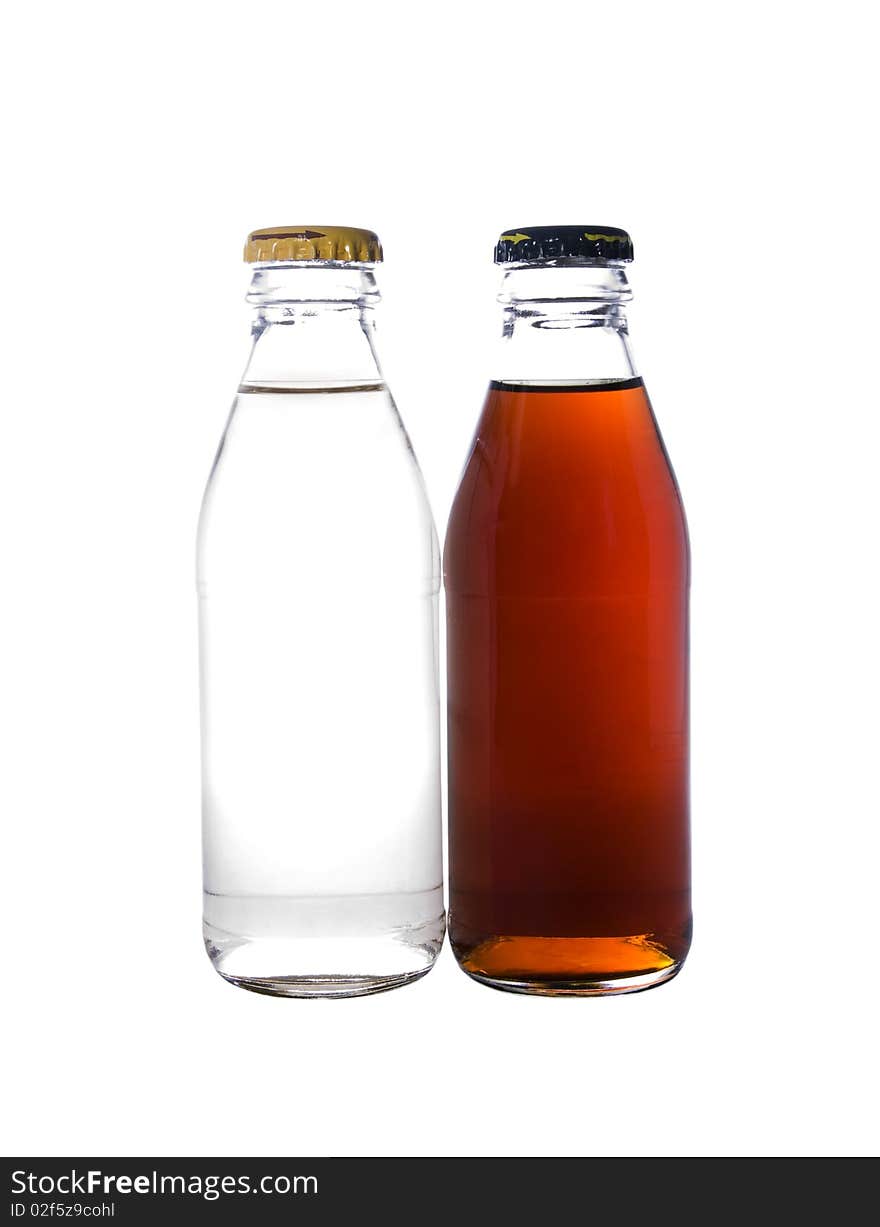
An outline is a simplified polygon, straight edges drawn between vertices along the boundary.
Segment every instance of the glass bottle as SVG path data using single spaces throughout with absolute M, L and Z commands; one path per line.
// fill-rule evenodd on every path
M 506 232 L 495 250 L 501 269 L 502 336 L 487 397 L 450 517 L 444 559 L 448 632 L 450 939 L 458 962 L 473 977 L 496 988 L 543 994 L 596 995 L 645 989 L 673 977 L 683 964 L 690 942 L 688 778 L 688 539 L 681 499 L 627 336 L 629 236 L 613 227 L 544 227 Z
M 244 254 L 252 266 L 253 347 L 205 492 L 198 533 L 203 794 L 204 936 L 209 956 L 224 979 L 256 991 L 285 996 L 348 996 L 394 988 L 429 971 L 444 935 L 441 846 L 437 621 L 439 550 L 424 485 L 411 445 L 381 373 L 374 348 L 375 266 L 382 257 L 377 237 L 369 231 L 324 227 L 286 227 L 252 233 Z

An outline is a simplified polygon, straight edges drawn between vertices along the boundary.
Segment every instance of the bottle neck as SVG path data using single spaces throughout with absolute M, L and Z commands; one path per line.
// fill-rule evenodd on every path
M 254 309 L 252 326 L 253 346 L 241 386 L 273 389 L 293 386 L 340 387 L 380 384 L 382 377 L 374 345 L 375 326 L 374 309 L 380 298 L 372 268 L 363 265 L 299 263 L 256 265 L 247 299 Z
M 502 331 L 495 353 L 493 379 L 509 382 L 550 383 L 590 383 L 633 378 L 637 372 L 629 345 L 625 307 L 632 296 L 622 264 L 557 263 L 504 269 L 498 300 L 502 308 Z

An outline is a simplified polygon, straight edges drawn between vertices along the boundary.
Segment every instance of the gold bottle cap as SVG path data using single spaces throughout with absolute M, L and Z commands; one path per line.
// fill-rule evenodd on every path
M 255 230 L 249 235 L 244 250 L 244 260 L 249 263 L 303 261 L 328 261 L 370 263 L 382 261 L 384 255 L 377 234 L 369 230 L 349 227 L 284 226 Z

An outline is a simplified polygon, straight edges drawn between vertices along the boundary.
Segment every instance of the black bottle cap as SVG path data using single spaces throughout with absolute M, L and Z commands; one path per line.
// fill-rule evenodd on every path
M 633 261 L 633 243 L 627 232 L 616 227 L 583 225 L 585 226 L 548 226 L 516 228 L 503 232 L 496 245 L 494 259 L 496 264 L 533 263 L 557 260 L 580 260 L 585 262 L 606 261 Z

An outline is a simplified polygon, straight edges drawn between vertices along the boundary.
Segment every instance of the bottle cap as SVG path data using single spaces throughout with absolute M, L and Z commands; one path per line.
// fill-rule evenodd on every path
M 249 235 L 244 250 L 244 260 L 249 263 L 307 261 L 357 263 L 369 264 L 382 261 L 383 257 L 381 245 L 376 234 L 366 229 L 332 226 L 281 226 L 255 230 Z
M 628 232 L 617 227 L 584 225 L 580 226 L 548 226 L 517 228 L 503 232 L 496 245 L 494 259 L 496 264 L 524 264 L 563 260 L 590 262 L 633 261 L 633 244 Z

